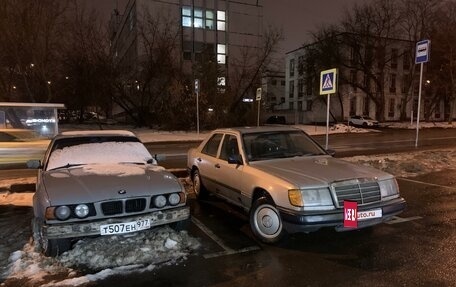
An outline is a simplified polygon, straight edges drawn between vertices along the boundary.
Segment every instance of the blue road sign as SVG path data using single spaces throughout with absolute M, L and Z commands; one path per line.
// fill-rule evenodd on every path
M 416 54 L 415 63 L 417 64 L 421 63 L 425 63 L 429 61 L 430 55 L 430 40 L 423 40 L 416 43 Z
M 324 95 L 336 93 L 337 87 L 337 69 L 329 69 L 331 70 L 326 70 L 321 72 L 320 83 L 320 95 Z

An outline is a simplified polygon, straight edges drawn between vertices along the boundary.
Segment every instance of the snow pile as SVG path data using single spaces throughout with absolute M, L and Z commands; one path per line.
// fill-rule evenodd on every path
M 8 205 L 23 206 L 27 206 L 32 207 L 33 205 L 32 201 L 33 202 L 32 198 L 34 193 L 29 192 L 19 193 L 14 193 L 7 192 L 3 193 L 0 193 L 0 205 Z
M 432 150 L 409 153 L 388 154 L 382 155 L 358 156 L 344 158 L 344 160 L 377 168 L 392 174 L 398 177 L 412 177 L 433 171 L 440 171 L 446 169 L 452 169 L 456 167 L 456 149 L 446 149 L 444 150 Z
M 77 242 L 72 249 L 55 258 L 46 257 L 35 251 L 33 244 L 27 243 L 22 250 L 12 253 L 9 259 L 9 274 L 5 274 L 6 283 L 20 280 L 22 286 L 37 286 L 45 282 L 51 282 L 43 286 L 76 286 L 90 282 L 100 280 L 113 275 L 126 274 L 136 272 L 152 271 L 157 265 L 166 264 L 176 264 L 185 259 L 200 247 L 200 241 L 188 235 L 186 231 L 177 232 L 167 226 L 121 236 L 102 236 L 94 238 L 86 238 Z M 93 274 L 82 275 L 76 270 L 93 270 Z M 62 282 L 61 278 L 65 278 Z

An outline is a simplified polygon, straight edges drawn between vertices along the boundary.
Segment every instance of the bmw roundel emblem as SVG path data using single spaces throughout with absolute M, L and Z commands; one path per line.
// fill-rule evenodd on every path
M 121 195 L 126 194 L 126 190 L 124 189 L 122 189 L 118 191 L 118 194 L 123 194 Z

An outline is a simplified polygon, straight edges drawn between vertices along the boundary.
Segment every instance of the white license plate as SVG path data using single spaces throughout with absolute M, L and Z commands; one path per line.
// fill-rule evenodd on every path
M 103 235 L 108 235 L 119 234 L 135 232 L 141 230 L 148 229 L 151 227 L 151 223 L 150 219 L 142 219 L 140 220 L 123 223 L 110 224 L 102 225 L 100 227 L 100 234 Z
M 357 219 L 360 221 L 370 219 L 377 218 L 381 218 L 382 216 L 382 209 L 376 209 L 374 210 L 362 211 L 358 211 L 357 215 Z

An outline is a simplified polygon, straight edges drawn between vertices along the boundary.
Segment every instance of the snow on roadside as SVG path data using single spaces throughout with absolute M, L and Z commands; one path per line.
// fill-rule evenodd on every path
M 21 286 L 78 286 L 106 278 L 110 276 L 133 273 L 139 273 L 153 270 L 156 266 L 165 264 L 170 265 L 176 264 L 184 260 L 200 247 L 200 242 L 183 231 L 178 232 L 166 226 L 150 230 L 119 236 L 102 236 L 94 238 L 86 238 L 77 242 L 72 249 L 55 258 L 47 257 L 35 251 L 32 243 L 27 243 L 22 250 L 13 252 L 9 259 L 9 273 L 5 274 L 6 282 L 21 282 Z M 91 274 L 80 274 L 79 269 L 95 271 Z
M 412 177 L 431 172 L 440 171 L 446 169 L 452 169 L 456 168 L 456 149 L 446 149 L 442 150 L 430 150 L 407 153 L 387 154 L 380 155 L 358 156 L 344 158 L 344 160 L 373 167 L 390 173 L 398 177 Z

